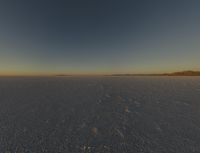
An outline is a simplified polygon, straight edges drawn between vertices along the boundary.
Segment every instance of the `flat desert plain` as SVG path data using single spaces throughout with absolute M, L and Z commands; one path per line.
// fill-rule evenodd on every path
M 3 153 L 200 153 L 200 77 L 194 77 L 156 76 L 152 77 L 144 76 L 142 77 L 133 77 L 9 77 L 0 77 L 0 152 Z

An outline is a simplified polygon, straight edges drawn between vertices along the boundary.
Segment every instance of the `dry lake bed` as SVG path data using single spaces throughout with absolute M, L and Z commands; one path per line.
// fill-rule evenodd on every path
M 0 78 L 0 153 L 200 153 L 200 77 L 149 77 L 58 77 L 40 78 L 22 77 Z

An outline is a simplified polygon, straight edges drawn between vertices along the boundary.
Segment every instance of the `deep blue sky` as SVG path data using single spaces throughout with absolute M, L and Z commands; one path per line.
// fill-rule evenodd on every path
M 0 0 L 0 74 L 58 74 L 99 74 L 122 73 L 156 73 L 191 69 L 200 70 L 200 0 L 115 0 L 20 0 Z

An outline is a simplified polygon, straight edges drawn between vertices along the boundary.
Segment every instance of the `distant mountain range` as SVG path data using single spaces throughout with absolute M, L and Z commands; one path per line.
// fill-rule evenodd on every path
M 158 74 L 160 73 L 155 74 L 157 73 L 153 74 L 155 73 L 143 74 L 118 74 L 104 75 L 105 76 L 200 76 L 200 71 L 196 71 L 188 70 L 189 71 L 184 71 L 169 73 L 162 73 Z M 55 75 L 57 77 L 63 77 L 74 76 L 76 75 L 61 74 Z
M 200 71 L 192 71 L 188 70 L 190 71 L 185 71 L 170 73 L 164 74 L 162 75 L 176 76 L 200 76 Z
M 155 74 L 113 74 L 109 76 L 200 76 L 200 71 L 195 71 L 187 70 L 189 71 L 184 71 L 169 73 Z

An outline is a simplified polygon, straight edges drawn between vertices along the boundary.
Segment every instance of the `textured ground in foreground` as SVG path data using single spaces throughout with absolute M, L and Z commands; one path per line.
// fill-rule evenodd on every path
M 101 77 L 88 78 L 68 77 L 56 77 L 54 78 L 0 78 L 0 152 L 3 153 L 152 153 L 200 153 L 200 77 Z

